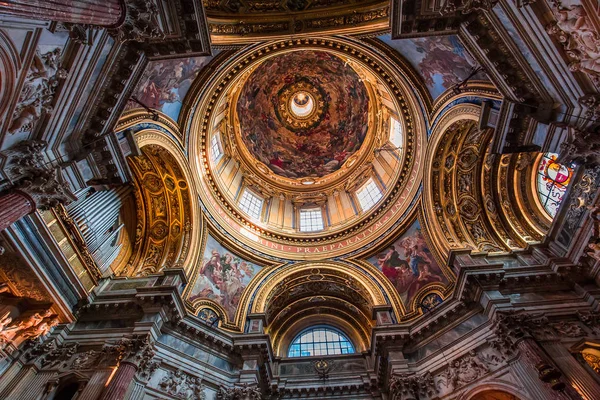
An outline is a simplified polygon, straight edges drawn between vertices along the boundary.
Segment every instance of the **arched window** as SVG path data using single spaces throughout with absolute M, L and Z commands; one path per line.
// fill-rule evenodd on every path
M 551 217 L 555 216 L 562 201 L 573 175 L 573 169 L 569 166 L 561 164 L 556 161 L 558 155 L 554 153 L 545 153 L 542 157 L 538 166 L 537 181 L 537 189 L 539 200 L 546 211 Z
M 290 346 L 288 352 L 288 357 L 300 357 L 315 356 L 330 355 L 351 354 L 356 352 L 354 346 L 344 333 L 337 329 L 329 326 L 320 325 L 311 327 L 302 331 L 295 337 Z

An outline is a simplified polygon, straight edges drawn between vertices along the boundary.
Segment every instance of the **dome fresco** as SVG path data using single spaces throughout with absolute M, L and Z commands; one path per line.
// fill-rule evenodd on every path
M 261 64 L 246 81 L 237 102 L 237 112 L 243 141 L 250 153 L 277 174 L 289 178 L 322 177 L 339 169 L 349 157 L 359 150 L 368 130 L 369 97 L 365 86 L 356 72 L 346 63 L 335 55 L 321 51 L 301 50 L 272 57 Z

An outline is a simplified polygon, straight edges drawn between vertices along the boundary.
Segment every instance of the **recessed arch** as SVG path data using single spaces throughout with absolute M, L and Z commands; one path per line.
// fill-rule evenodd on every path
M 172 126 L 165 120 L 153 121 L 145 113 L 129 112 L 121 119 L 117 126 L 119 132 L 130 129 L 133 133 L 137 146 L 141 149 L 141 156 L 130 156 L 129 160 L 134 176 L 134 194 L 136 198 L 136 238 L 130 259 L 117 273 L 124 275 L 134 275 L 154 273 L 166 267 L 182 267 L 189 276 L 200 252 L 197 246 L 191 245 L 201 239 L 202 227 L 196 191 L 185 153 L 175 138 L 179 137 L 176 127 Z
M 351 278 L 368 294 L 368 299 L 371 305 L 379 305 L 388 304 L 389 295 L 382 284 L 380 280 L 379 272 L 373 267 L 369 265 L 349 263 L 333 262 L 301 262 L 290 266 L 280 267 L 270 272 L 268 279 L 258 282 L 254 282 L 253 287 L 249 286 L 249 290 L 252 294 L 253 301 L 250 306 L 252 313 L 265 313 L 269 296 L 280 283 L 291 276 L 301 273 L 310 274 L 312 269 L 321 272 L 330 272 Z
M 253 314 L 263 314 L 266 322 L 266 331 L 271 337 L 274 348 L 278 354 L 284 354 L 287 346 L 294 335 L 311 324 L 326 323 L 336 327 L 346 333 L 360 351 L 369 347 L 370 332 L 375 323 L 373 317 L 374 306 L 391 305 L 396 315 L 401 315 L 402 311 L 384 278 L 377 269 L 367 263 L 351 262 L 303 262 L 298 264 L 280 266 L 265 272 L 249 285 L 240 304 L 241 309 Z
M 515 387 L 514 383 L 498 381 L 493 383 L 484 383 L 473 388 L 466 392 L 458 398 L 462 400 L 531 400 L 531 397 L 522 391 Z M 492 397 L 495 395 L 499 396 L 501 397 Z
M 461 104 L 453 107 L 442 115 L 433 131 L 427 151 L 429 161 L 425 170 L 423 210 L 427 223 L 431 226 L 432 240 L 447 256 L 451 250 L 467 249 L 475 252 L 492 253 L 505 252 L 523 248 L 528 244 L 540 239 L 542 234 L 538 214 L 525 206 L 526 200 L 531 200 L 531 181 L 532 159 L 530 154 L 498 155 L 491 153 L 492 130 L 478 127 L 480 107 L 472 104 Z

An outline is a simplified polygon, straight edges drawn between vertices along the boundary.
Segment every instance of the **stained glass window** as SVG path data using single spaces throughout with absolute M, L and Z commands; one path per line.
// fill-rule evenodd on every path
M 300 210 L 300 231 L 305 232 L 312 232 L 317 231 L 325 229 L 324 228 L 322 213 L 321 209 L 317 208 L 315 209 L 304 209 Z
M 255 220 L 259 220 L 262 209 L 263 203 L 263 199 L 256 195 L 251 191 L 246 189 L 243 193 L 239 203 L 241 210 L 247 214 Z
M 339 330 L 327 325 L 320 325 L 311 327 L 299 333 L 292 342 L 288 351 L 288 357 L 301 357 L 314 356 L 331 355 L 350 354 L 355 353 L 355 349 L 351 341 Z
M 540 201 L 544 208 L 551 217 L 555 216 L 566 192 L 568 186 L 573 175 L 573 168 L 559 163 L 556 160 L 558 155 L 554 153 L 545 153 L 542 158 L 538 166 L 537 185 L 538 194 Z
M 366 184 L 359 189 L 356 194 L 360 204 L 363 211 L 366 211 L 373 207 L 382 197 L 381 191 L 373 179 L 369 179 Z

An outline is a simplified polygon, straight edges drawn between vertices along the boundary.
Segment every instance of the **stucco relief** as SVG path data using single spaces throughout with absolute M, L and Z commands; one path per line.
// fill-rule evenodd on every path
M 559 41 L 562 45 L 569 60 L 569 68 L 573 71 L 579 71 L 588 75 L 596 87 L 600 87 L 600 36 L 598 28 L 588 14 L 588 12 L 580 0 L 551 0 L 550 2 L 555 21 L 546 27 L 548 33 Z M 591 9 L 595 8 L 592 4 Z
M 19 100 L 12 117 L 12 121 L 8 129 L 9 134 L 32 131 L 36 123 L 43 114 L 51 112 L 53 108 L 52 103 L 55 92 L 61 80 L 67 78 L 67 71 L 60 66 L 60 57 L 62 52 L 61 48 L 58 47 L 50 51 L 43 53 L 37 52 L 34 57 L 32 63 L 26 76 Z

